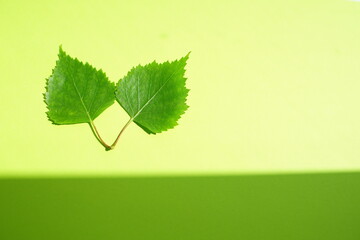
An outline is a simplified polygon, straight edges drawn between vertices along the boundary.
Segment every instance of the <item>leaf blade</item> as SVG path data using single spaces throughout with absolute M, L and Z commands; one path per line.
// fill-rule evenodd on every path
M 125 110 L 137 125 L 150 134 L 155 134 L 172 128 L 176 126 L 178 120 L 181 116 L 188 108 L 186 100 L 189 90 L 186 88 L 185 68 L 190 53 L 178 60 L 171 62 L 165 62 L 160 64 L 153 62 L 144 66 L 140 65 L 134 68 L 122 79 L 117 83 L 115 96 L 118 102 Z
M 107 108 L 113 104 L 115 99 L 114 93 L 115 85 L 109 81 L 105 74 L 102 70 L 97 70 L 87 63 L 83 63 L 76 58 L 71 58 L 60 46 L 59 50 L 58 59 L 50 77 L 46 80 L 46 91 L 44 94 L 44 99 L 48 109 L 47 114 L 48 118 L 52 123 L 60 125 L 82 123 L 89 123 L 101 114 Z

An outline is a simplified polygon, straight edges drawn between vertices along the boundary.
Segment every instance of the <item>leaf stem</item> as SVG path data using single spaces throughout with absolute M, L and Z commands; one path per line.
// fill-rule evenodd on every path
M 114 147 L 115 147 L 117 143 L 120 138 L 120 137 L 124 131 L 133 120 L 135 118 L 130 118 L 129 120 L 124 126 L 121 130 L 116 139 L 110 147 L 109 151 L 110 149 L 114 149 Z
M 92 131 L 97 140 L 101 143 L 100 144 L 104 146 L 106 151 L 108 151 L 112 149 L 112 147 L 105 143 L 103 139 L 101 137 L 97 129 L 92 120 L 90 120 L 89 124 Z

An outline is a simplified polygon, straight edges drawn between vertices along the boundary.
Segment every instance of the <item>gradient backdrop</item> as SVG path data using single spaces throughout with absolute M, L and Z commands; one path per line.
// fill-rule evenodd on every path
M 360 210 L 355 203 L 359 196 L 359 174 L 299 175 L 282 178 L 287 184 L 264 180 L 265 176 L 253 177 L 274 191 L 274 196 L 254 180 L 243 183 L 240 174 L 263 174 L 356 171 L 360 170 L 360 2 L 340 0 L 281 0 L 163 1 L 159 0 L 125 1 L 34 1 L 0 0 L 0 112 L 0 193 L 3 215 L 1 239 L 55 239 L 54 234 L 61 239 L 81 239 L 80 226 L 90 231 L 100 224 L 95 220 L 89 226 L 82 222 L 88 219 L 109 219 L 107 215 L 90 215 L 91 204 L 86 199 L 96 202 L 98 190 L 103 189 L 108 203 L 106 212 L 113 208 L 120 214 L 114 199 L 136 205 L 146 204 L 148 194 L 141 189 L 148 186 L 146 176 L 163 176 L 162 184 L 172 184 L 172 175 L 203 176 L 204 185 L 184 184 L 194 177 L 177 179 L 172 188 L 151 185 L 158 197 L 156 208 L 139 208 L 154 212 L 153 218 L 138 219 L 143 230 L 121 235 L 126 239 L 218 239 L 224 231 L 230 235 L 253 239 L 347 239 L 360 239 L 358 227 Z M 93 136 L 88 125 L 54 126 L 47 120 L 42 96 L 47 78 L 55 64 L 60 43 L 70 55 L 104 70 L 111 81 L 117 82 L 131 67 L 156 60 L 160 62 L 179 58 L 192 51 L 187 67 L 187 87 L 191 89 L 188 101 L 190 107 L 176 128 L 158 135 L 148 135 L 133 123 L 127 130 L 114 151 L 105 152 Z M 288 235 L 276 235 L 269 226 L 267 238 L 261 235 L 236 235 L 236 217 L 244 217 L 244 225 L 248 216 L 258 216 L 259 222 L 253 219 L 253 226 L 273 221 L 281 224 L 296 216 L 301 218 L 287 229 Z M 116 102 L 95 121 L 105 140 L 111 142 L 129 118 Z M 232 215 L 231 210 L 238 205 L 262 203 L 256 196 L 273 196 L 268 209 L 279 206 L 279 212 L 269 212 L 275 219 L 264 220 L 264 211 L 238 211 Z M 56 235 L 58 229 L 47 228 L 49 235 L 37 236 L 36 227 L 31 225 L 21 238 L 21 231 L 11 231 L 28 222 L 44 224 L 48 218 L 56 225 L 65 224 L 64 230 L 69 236 Z M 156 213 L 162 216 L 169 211 L 179 215 L 173 217 L 178 225 L 198 218 L 200 226 L 194 223 L 186 230 L 163 228 L 168 235 L 161 233 L 159 226 L 168 224 L 168 218 L 164 217 L 156 223 Z M 195 214 L 201 205 L 188 197 L 204 188 L 201 198 L 208 202 L 208 211 L 218 211 L 219 215 Z M 202 235 L 213 223 L 218 217 L 223 217 L 226 224 L 216 234 Z M 119 234 L 105 228 L 98 233 L 104 237 L 87 236 L 82 239 L 116 239 Z M 307 227 L 303 229 L 294 227 L 308 222 L 310 218 L 315 223 L 323 221 L 327 228 Z M 136 195 L 124 197 L 119 192 L 112 197 L 111 191 L 121 185 Z M 238 180 L 248 187 L 252 186 L 256 195 L 249 195 L 236 186 Z M 180 187 L 185 193 L 169 199 L 168 191 Z M 178 202 L 188 202 L 189 212 L 174 209 Z M 137 176 L 140 185 L 127 184 L 123 177 Z M 61 203 L 52 215 L 46 215 L 53 207 L 53 201 Z M 75 216 L 84 216 L 72 222 L 73 216 L 62 214 L 70 209 Z M 340 224 L 344 229 L 325 236 L 329 231 Z M 97 186 L 81 193 L 81 184 Z M 346 211 L 331 212 L 338 206 L 346 207 Z M 88 177 L 76 186 L 77 176 Z M 112 176 L 114 180 L 95 180 L 100 177 Z M 324 188 L 329 181 L 333 183 L 328 193 Z M 238 202 L 239 196 L 248 196 L 248 200 Z M 305 202 L 298 199 L 296 193 L 305 196 Z M 322 210 L 313 208 L 313 199 Z M 224 177 L 214 179 L 206 176 L 220 175 Z M 73 180 L 78 191 L 72 192 Z M 57 190 L 52 198 L 49 189 Z M 211 188 L 216 179 L 218 188 Z M 130 210 L 123 213 L 128 216 L 133 214 Z M 292 209 L 295 216 L 286 215 Z M 296 234 L 301 231 L 309 237 Z M 88 206 L 79 210 L 77 205 Z M 185 215 L 193 211 L 195 216 Z

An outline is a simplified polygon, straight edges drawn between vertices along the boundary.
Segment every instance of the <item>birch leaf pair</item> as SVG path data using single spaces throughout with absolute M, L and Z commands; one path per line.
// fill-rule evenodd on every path
M 47 114 L 50 121 L 57 125 L 62 125 L 82 123 L 88 123 L 96 139 L 104 146 L 106 150 L 110 150 L 114 148 L 123 132 L 130 123 L 134 122 L 146 132 L 149 134 L 155 134 L 175 127 L 180 117 L 187 109 L 186 99 L 189 91 L 186 87 L 185 68 L 189 54 L 182 58 L 172 62 L 156 63 L 155 61 L 144 66 L 139 65 L 131 69 L 126 76 L 119 80 L 116 85 L 110 81 L 102 70 L 97 70 L 88 63 L 84 63 L 75 58 L 70 57 L 60 46 L 59 50 L 58 59 L 50 77 L 46 80 L 46 91 L 44 95 L 44 99 L 48 109 Z M 104 142 L 93 122 L 102 112 L 113 104 L 115 99 L 130 116 L 129 120 L 121 130 L 113 144 L 109 145 Z

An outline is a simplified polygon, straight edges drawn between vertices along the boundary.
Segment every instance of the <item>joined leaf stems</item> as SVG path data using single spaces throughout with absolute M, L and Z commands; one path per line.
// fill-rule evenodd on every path
M 111 150 L 111 146 L 110 146 L 107 144 L 105 142 L 101 137 L 95 125 L 94 126 L 94 122 L 91 120 L 89 123 L 91 129 L 93 133 L 96 138 L 100 143 L 100 144 L 104 146 L 106 151 Z
M 128 126 L 133 120 L 133 118 L 130 118 L 130 119 L 123 127 L 120 131 L 117 137 L 113 143 L 114 144 L 109 145 L 102 139 L 93 121 L 91 120 L 89 123 L 89 125 L 95 137 L 102 146 L 106 148 L 104 149 L 107 151 L 114 149 L 122 134 Z
M 119 133 L 117 137 L 113 143 L 110 148 L 113 149 L 116 145 L 121 136 L 124 131 L 133 120 L 133 118 L 130 118 L 129 120 L 123 127 Z

